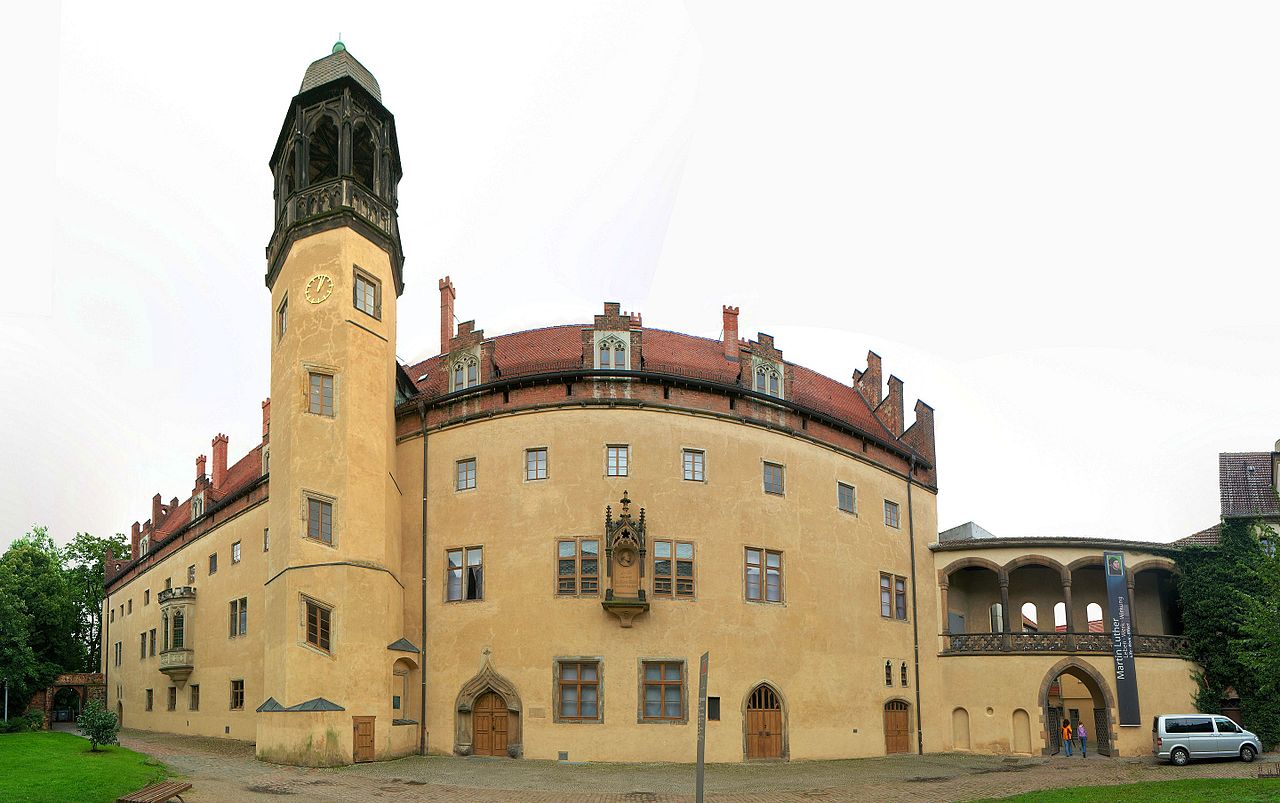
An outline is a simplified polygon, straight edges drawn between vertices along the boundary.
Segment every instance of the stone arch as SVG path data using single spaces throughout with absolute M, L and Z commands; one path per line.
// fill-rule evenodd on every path
M 1012 712 L 1012 739 L 1011 744 L 1013 753 L 1019 753 L 1032 754 L 1031 741 L 1030 718 L 1028 712 L 1021 707 Z
M 473 735 L 471 714 L 477 699 L 487 692 L 492 692 L 502 698 L 508 711 L 508 755 L 514 759 L 522 756 L 522 703 L 514 684 L 495 670 L 491 662 L 489 652 L 486 648 L 481 669 L 461 687 L 455 702 L 455 740 L 454 753 L 460 755 L 470 755 L 472 751 L 472 741 Z
M 905 749 L 894 749 L 889 732 L 885 730 L 885 738 L 886 754 L 901 753 L 915 753 L 914 737 L 918 731 L 917 715 L 915 708 L 909 700 L 900 696 L 888 696 L 882 702 L 882 710 L 887 714 L 891 708 L 895 708 L 906 711 L 907 727 L 905 737 Z
M 776 683 L 766 679 L 762 679 L 751 686 L 742 699 L 740 709 L 743 726 L 742 746 L 744 761 L 748 758 L 748 736 L 747 731 L 748 719 L 747 710 L 752 697 L 760 688 L 766 688 L 775 696 L 781 709 L 781 760 L 789 760 L 789 704 Z
M 339 176 L 341 160 L 340 153 L 342 127 L 334 113 L 326 109 L 314 117 L 309 124 L 307 134 L 307 164 L 306 173 L 308 186 L 334 179 Z
M 1072 561 L 1066 566 L 1067 572 L 1073 572 L 1080 568 L 1093 567 L 1104 568 L 1104 563 L 1101 555 L 1090 555 Z
M 1165 558 L 1161 558 L 1157 557 L 1144 560 L 1134 565 L 1127 567 L 1131 577 L 1135 577 L 1139 572 L 1151 570 L 1164 570 L 1174 574 L 1180 574 L 1180 571 L 1175 561 Z
M 952 750 L 971 750 L 970 722 L 969 715 L 965 707 L 955 707 L 952 712 Z
M 1092 666 L 1078 657 L 1068 657 L 1053 665 L 1044 677 L 1037 698 L 1040 709 L 1040 720 L 1044 742 L 1043 755 L 1051 755 L 1053 739 L 1049 729 L 1051 724 L 1046 717 L 1050 688 L 1060 674 L 1070 674 L 1082 681 L 1091 694 L 1100 695 L 1106 714 L 1106 720 L 1108 733 L 1109 753 L 1103 753 L 1113 757 L 1120 756 L 1117 747 L 1117 735 L 1116 702 L 1104 676 Z M 1100 753 L 1104 752 L 1096 733 L 1092 735 L 1091 744 Z
M 407 720 L 416 721 L 416 710 L 412 705 L 417 688 L 413 680 L 419 665 L 413 657 L 405 656 L 399 656 L 393 662 L 391 668 L 391 695 L 393 702 L 393 719 L 403 721 Z M 394 703 L 398 696 L 400 704 L 398 710 Z
M 949 564 L 939 571 L 939 582 L 948 583 L 950 576 L 960 569 L 977 567 L 988 569 L 1000 577 L 1006 576 L 1004 568 L 990 560 L 980 557 L 973 556 L 958 559 Z
M 1066 573 L 1066 568 L 1063 564 L 1056 560 L 1046 556 L 1037 554 L 1031 554 L 1018 557 L 1011 560 L 1002 567 L 1006 574 L 1011 573 L 1014 569 L 1026 566 L 1035 565 L 1057 570 L 1061 576 Z

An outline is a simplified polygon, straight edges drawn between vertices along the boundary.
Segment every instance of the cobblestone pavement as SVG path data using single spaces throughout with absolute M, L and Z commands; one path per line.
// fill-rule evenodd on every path
M 120 735 L 123 746 L 154 756 L 195 785 L 184 798 L 190 802 L 276 800 L 294 794 L 299 801 L 390 800 L 473 803 L 673 803 L 693 800 L 693 766 L 668 764 L 566 764 L 544 761 L 429 756 L 330 769 L 289 767 L 256 761 L 251 743 L 126 730 Z M 837 761 L 712 765 L 707 768 L 707 798 L 715 802 L 778 803 L 785 801 L 851 802 L 872 799 L 895 801 L 953 801 L 1005 796 L 1038 789 L 1126 783 L 1196 777 L 1255 777 L 1262 761 L 1280 761 L 1271 754 L 1250 765 L 1235 761 L 1198 762 L 1182 769 L 1158 763 L 1149 757 L 1106 759 L 1002 757 L 959 754 L 936 754 Z

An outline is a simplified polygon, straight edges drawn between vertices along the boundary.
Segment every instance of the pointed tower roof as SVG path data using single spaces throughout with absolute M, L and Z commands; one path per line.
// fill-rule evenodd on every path
M 299 94 L 343 77 L 350 77 L 381 103 L 380 87 L 372 73 L 350 54 L 342 42 L 338 41 L 334 46 L 330 54 L 310 64 L 305 73 L 299 90 Z

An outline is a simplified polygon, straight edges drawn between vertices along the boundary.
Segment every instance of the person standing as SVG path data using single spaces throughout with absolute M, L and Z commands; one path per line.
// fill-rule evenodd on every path
M 1063 720 L 1062 735 L 1062 740 L 1066 757 L 1072 756 L 1072 739 L 1073 735 L 1069 720 Z
M 1087 731 L 1082 721 L 1080 721 L 1077 726 L 1077 730 L 1076 734 L 1080 742 L 1080 747 L 1082 758 L 1087 758 Z

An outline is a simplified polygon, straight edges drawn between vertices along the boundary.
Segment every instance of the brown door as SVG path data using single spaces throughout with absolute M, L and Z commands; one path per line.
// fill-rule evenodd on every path
M 492 692 L 487 692 L 478 699 L 473 710 L 473 751 L 475 755 L 498 756 L 506 756 L 508 736 L 508 712 L 503 698 Z
M 886 749 L 886 754 L 905 753 L 910 752 L 909 723 L 909 707 L 907 703 L 899 701 L 891 701 L 885 705 L 884 714 L 884 725 Z
M 780 703 L 773 689 L 765 685 L 761 685 L 754 690 L 749 698 L 746 715 L 747 759 L 774 759 L 782 757 L 782 712 Z
M 354 763 L 374 761 L 374 728 L 375 716 L 353 717 Z

